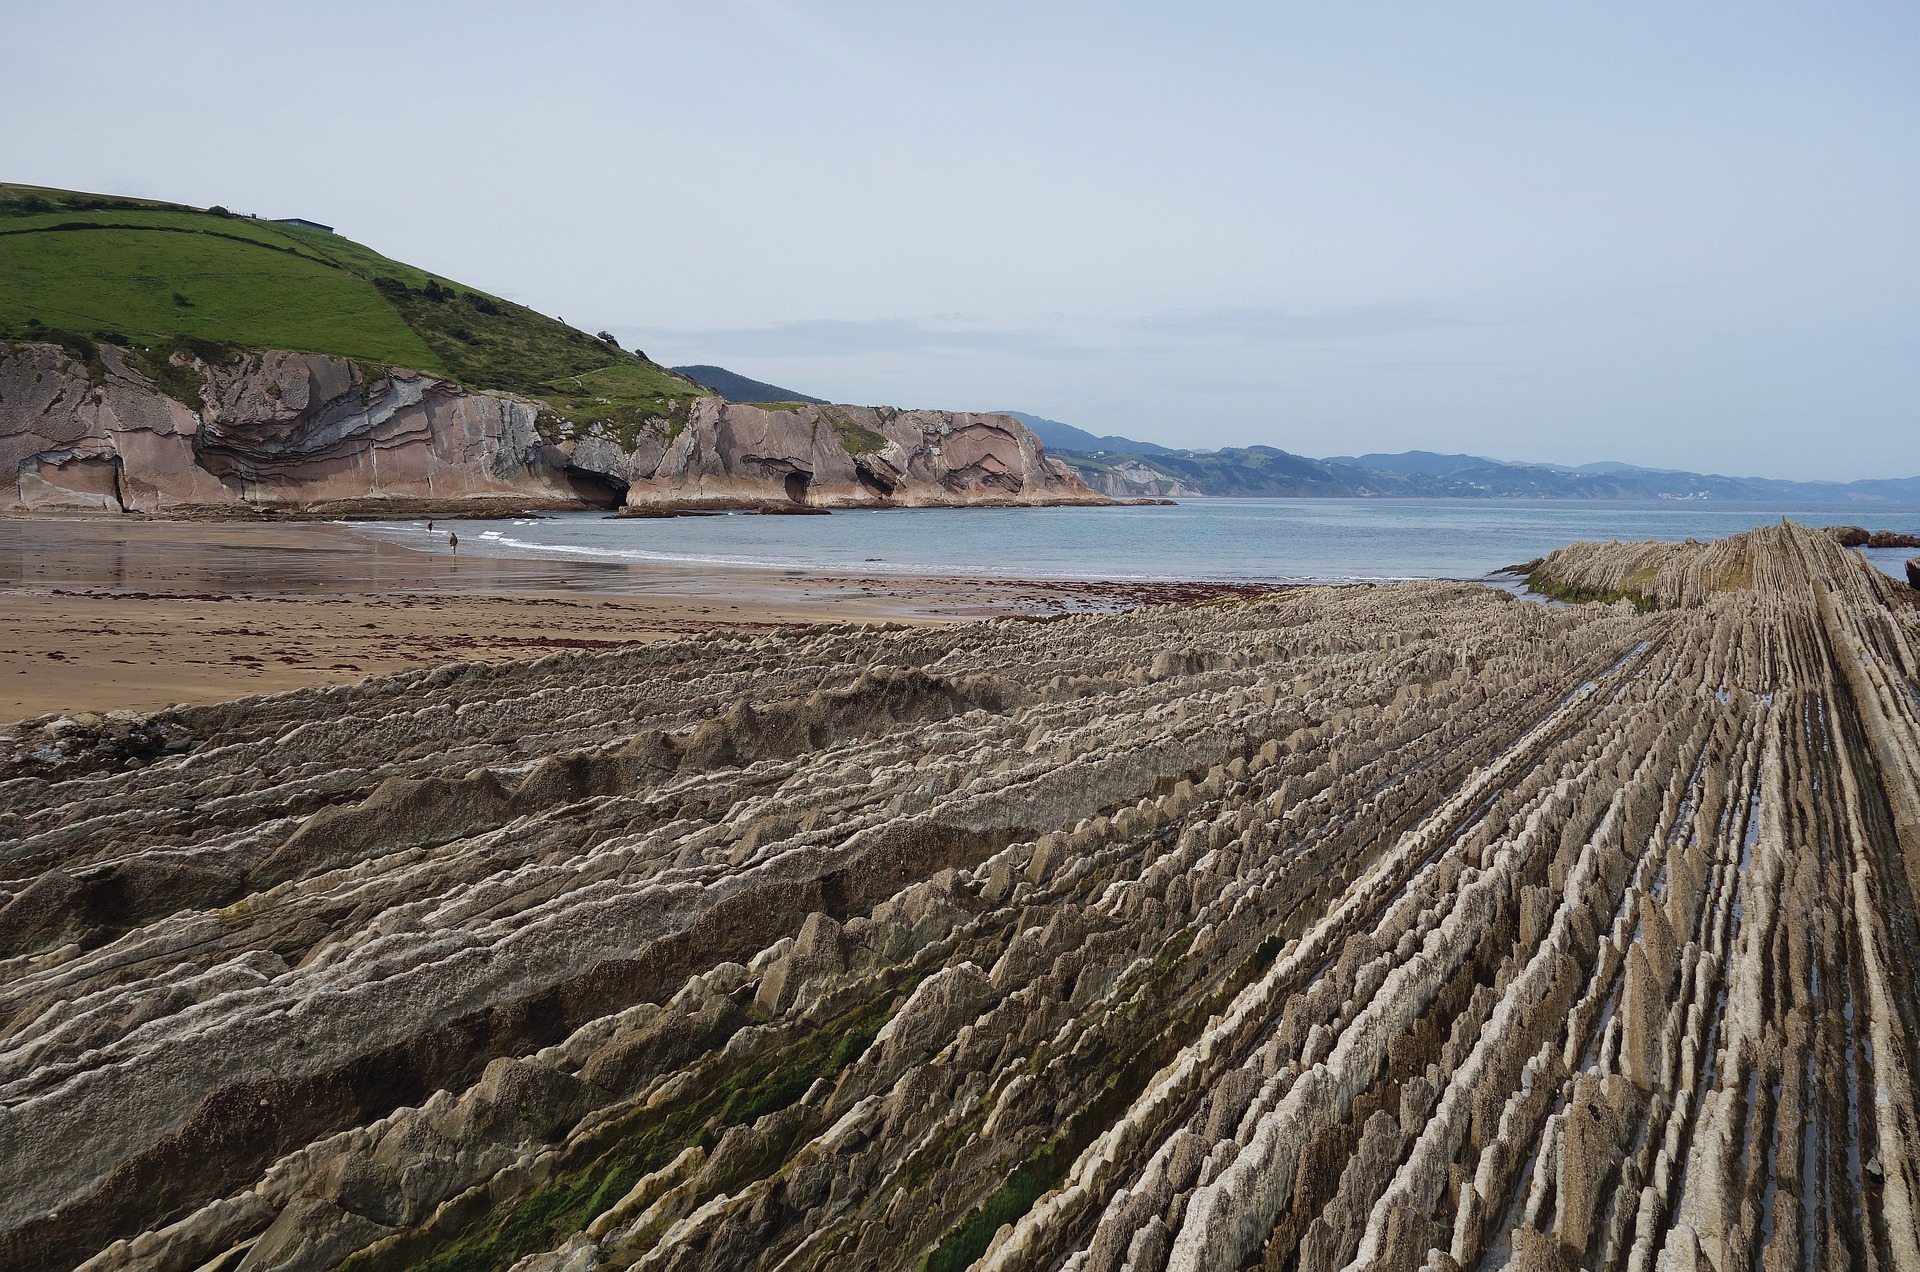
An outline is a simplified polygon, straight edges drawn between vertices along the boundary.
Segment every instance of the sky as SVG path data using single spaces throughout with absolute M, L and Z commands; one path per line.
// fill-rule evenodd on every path
M 1913 3 L 1523 2 L 1160 4 L 641 3 L 557 5 L 33 4 L 10 0 L 0 63 L 0 179 L 317 219 L 394 257 L 618 337 L 665 364 L 710 363 L 837 402 L 1027 411 L 1101 432 L 1193 448 L 1266 444 L 1309 455 L 1428 449 L 1572 464 L 1603 459 L 1742 475 L 1828 479 L 1920 475 L 1920 13 Z

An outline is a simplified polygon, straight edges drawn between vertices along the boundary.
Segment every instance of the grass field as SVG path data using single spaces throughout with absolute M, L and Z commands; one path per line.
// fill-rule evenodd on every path
M 447 376 L 471 387 L 511 391 L 546 400 L 564 419 L 577 423 L 684 416 L 684 402 L 706 391 L 648 360 L 510 301 L 445 280 L 332 233 L 175 205 L 14 185 L 0 185 L 0 338 L 29 339 L 51 331 L 142 346 L 196 339 L 247 349 L 283 349 L 328 354 Z
M 23 333 L 28 319 L 93 335 L 118 332 L 141 344 L 180 334 L 251 347 L 326 353 L 434 372 L 444 372 L 444 364 L 373 286 L 333 266 L 250 243 L 193 233 L 148 229 L 0 232 L 0 323 Z

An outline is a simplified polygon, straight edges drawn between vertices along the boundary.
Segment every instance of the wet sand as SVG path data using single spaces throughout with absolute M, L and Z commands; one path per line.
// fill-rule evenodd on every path
M 1213 585 L 1152 585 L 812 574 L 804 572 L 521 560 L 412 551 L 327 524 L 241 524 L 22 517 L 0 521 L 0 721 L 58 712 L 154 709 L 180 702 L 209 702 L 318 684 L 343 683 L 445 661 L 501 661 L 565 649 L 594 649 L 711 631 L 829 622 L 959 622 L 1006 615 L 1042 616 L 1257 590 Z

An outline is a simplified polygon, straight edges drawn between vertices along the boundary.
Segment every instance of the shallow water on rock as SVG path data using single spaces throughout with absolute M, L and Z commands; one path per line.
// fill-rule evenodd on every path
M 850 510 L 823 517 L 772 517 L 749 513 L 662 519 L 614 519 L 598 513 L 459 524 L 461 556 L 888 573 L 1131 580 L 1349 581 L 1423 577 L 1478 578 L 1578 540 L 1714 539 L 1789 517 L 1808 525 L 1855 524 L 1900 531 L 1920 530 L 1920 505 L 1706 504 L 1671 502 L 1584 502 L 1334 499 L 1193 499 L 1168 507 Z M 445 551 L 444 533 L 428 536 L 421 521 L 356 525 L 356 531 L 427 551 Z M 1910 550 L 1869 552 L 1877 567 L 1900 578 Z

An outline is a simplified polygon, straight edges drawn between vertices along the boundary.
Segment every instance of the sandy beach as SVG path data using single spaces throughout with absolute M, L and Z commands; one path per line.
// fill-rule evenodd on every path
M 1235 588 L 816 574 L 806 572 L 522 560 L 414 552 L 330 523 L 260 524 L 36 518 L 0 521 L 0 721 L 58 712 L 153 709 L 361 679 L 447 661 L 497 662 L 565 649 L 599 649 L 717 630 L 759 631 L 798 623 L 948 623 L 1012 614 L 1040 616 L 1085 609 L 1116 609 L 1154 600 L 1201 599 Z

